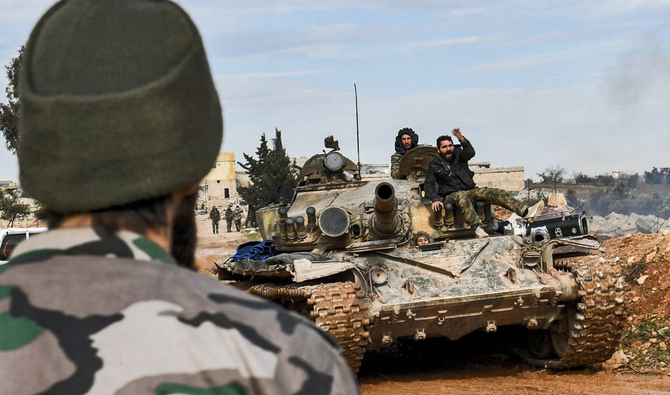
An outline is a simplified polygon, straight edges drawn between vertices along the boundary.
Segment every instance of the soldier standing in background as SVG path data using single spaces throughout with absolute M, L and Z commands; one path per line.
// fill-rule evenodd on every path
M 226 210 L 225 213 L 227 232 L 230 233 L 231 231 L 233 218 L 234 214 L 233 215 L 232 205 L 229 205 Z
M 398 179 L 404 178 L 400 173 L 400 161 L 407 151 L 414 148 L 418 145 L 419 136 L 410 128 L 404 128 L 399 130 L 395 141 L 395 152 L 391 158 L 391 178 Z
M 247 217 L 245 223 L 245 227 L 251 227 L 253 228 L 257 227 L 255 213 L 256 215 L 257 205 L 255 204 L 252 204 L 248 205 Z
M 220 213 L 216 206 L 214 206 L 211 211 L 209 215 L 210 220 L 211 218 L 212 224 L 212 232 L 216 234 L 217 232 L 218 234 L 219 225 L 220 217 L 221 219 Z
M 243 215 L 242 210 L 239 205 L 237 205 L 233 213 L 233 218 L 237 232 L 239 232 L 241 228 L 241 223 L 242 217 Z
M 39 20 L 26 46 L 20 78 L 21 110 L 21 136 L 18 149 L 21 183 L 26 192 L 44 206 L 41 216 L 47 220 L 51 230 L 18 244 L 9 263 L 0 267 L 0 389 L 3 394 L 108 394 L 241 393 L 268 394 L 358 394 L 351 371 L 333 341 L 320 330 L 269 301 L 257 298 L 192 271 L 196 236 L 194 207 L 199 181 L 208 173 L 218 154 L 223 128 L 221 109 L 198 30 L 185 12 L 176 4 L 166 0 L 67 0 L 58 2 Z

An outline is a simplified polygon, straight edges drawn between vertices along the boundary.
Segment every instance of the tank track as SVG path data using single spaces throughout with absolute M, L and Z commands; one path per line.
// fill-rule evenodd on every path
M 535 358 L 526 350 L 516 350 L 518 355 L 527 363 L 533 366 L 552 369 L 566 369 L 604 362 L 611 357 L 620 341 L 625 317 L 625 299 L 626 285 L 624 276 L 618 264 L 605 262 L 585 262 L 580 260 L 555 263 L 556 268 L 567 270 L 574 275 L 579 287 L 578 293 L 581 299 L 575 303 L 575 312 L 568 328 L 567 341 L 564 355 L 558 359 L 545 359 Z M 591 255 L 591 259 L 600 259 Z M 566 308 L 565 314 L 571 314 Z
M 310 319 L 315 322 L 316 326 L 333 336 L 342 347 L 344 356 L 355 375 L 359 370 L 369 337 L 368 329 L 370 322 L 365 313 L 369 307 L 363 300 L 365 295 L 360 289 L 360 285 L 349 282 L 332 283 L 311 285 L 289 284 L 256 284 L 243 282 L 230 284 L 245 291 L 282 304 L 303 314 L 308 313 Z

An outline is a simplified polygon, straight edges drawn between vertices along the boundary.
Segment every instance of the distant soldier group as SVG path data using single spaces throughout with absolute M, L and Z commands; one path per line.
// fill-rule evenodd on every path
M 225 211 L 224 216 L 226 223 L 227 232 L 231 233 L 233 223 L 237 232 L 239 232 L 241 228 L 241 222 L 243 215 L 243 211 L 238 204 L 233 210 L 232 205 L 229 205 Z M 209 217 L 211 221 L 212 225 L 212 233 L 219 233 L 219 223 L 221 219 L 221 213 L 215 205 L 210 212 Z M 253 223 L 255 226 L 255 221 Z

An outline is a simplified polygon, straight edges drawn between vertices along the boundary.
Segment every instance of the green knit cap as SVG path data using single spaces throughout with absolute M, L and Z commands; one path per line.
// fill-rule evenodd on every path
M 62 213 L 84 212 L 116 206 L 165 195 L 197 182 L 207 174 L 216 160 L 223 136 L 222 113 L 199 32 L 189 17 L 177 4 L 163 0 L 66 0 L 56 3 L 38 22 L 31 35 L 26 49 L 20 82 L 21 108 L 20 139 L 18 149 L 21 186 L 28 194 L 50 209 Z

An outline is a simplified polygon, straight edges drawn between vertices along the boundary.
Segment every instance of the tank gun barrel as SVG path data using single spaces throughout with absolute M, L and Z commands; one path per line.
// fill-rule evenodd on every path
M 398 227 L 397 210 L 397 201 L 393 185 L 387 182 L 382 182 L 375 188 L 374 211 L 373 228 L 374 226 L 375 231 L 381 234 L 388 235 L 395 233 Z

